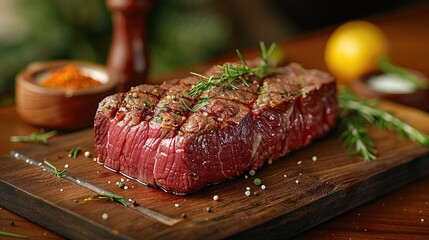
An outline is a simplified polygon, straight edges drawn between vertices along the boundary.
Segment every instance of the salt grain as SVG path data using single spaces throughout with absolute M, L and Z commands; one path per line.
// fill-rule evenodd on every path
M 64 168 L 68 168 L 69 166 L 70 165 L 66 164 L 65 163 Z
M 266 186 L 265 185 L 261 185 L 261 189 L 264 190 L 266 189 Z
M 288 177 L 286 176 L 288 175 L 284 174 L 284 178 Z
M 218 201 L 219 200 L 219 196 L 218 195 L 214 195 L 213 198 L 214 201 Z
M 246 190 L 249 191 L 250 191 L 250 187 L 246 187 Z
M 89 158 L 90 156 L 91 158 L 91 152 L 90 151 L 86 151 L 84 154 L 84 156 Z
M 421 222 L 424 222 L 424 219 L 422 217 Z
M 245 194 L 246 196 L 250 196 L 251 192 L 250 191 L 246 191 Z
M 126 180 L 123 178 L 120 179 L 122 183 L 123 182 Z
M 297 164 L 298 165 L 302 164 L 302 161 L 298 161 Z
M 60 189 L 60 192 L 63 192 L 64 190 L 65 189 Z
M 124 190 L 127 190 L 128 188 L 128 186 L 124 186 Z
M 298 184 L 299 182 L 299 180 L 296 180 L 295 183 Z
M 175 203 L 174 206 L 176 207 L 180 207 L 180 204 L 179 203 Z
M 313 156 L 312 159 L 312 161 L 317 161 L 317 156 Z
M 109 216 L 107 213 L 103 213 L 102 215 L 102 219 L 105 220 L 107 220 Z

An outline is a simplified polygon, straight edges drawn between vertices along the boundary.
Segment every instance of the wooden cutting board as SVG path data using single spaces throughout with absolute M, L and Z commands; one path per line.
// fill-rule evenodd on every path
M 349 157 L 335 133 L 315 142 L 305 149 L 295 152 L 259 170 L 255 177 L 244 177 L 205 188 L 201 191 L 184 197 L 172 195 L 159 190 L 144 186 L 117 173 L 111 172 L 82 154 L 87 150 L 95 154 L 92 128 L 84 131 L 57 138 L 46 145 L 34 144 L 16 151 L 24 160 L 18 160 L 13 155 L 0 157 L 0 205 L 65 237 L 75 239 L 102 239 L 115 237 L 122 239 L 145 239 L 164 238 L 197 239 L 206 238 L 215 239 L 231 237 L 251 239 L 281 237 L 290 237 L 355 207 L 418 179 L 429 175 L 429 148 L 423 148 L 409 141 L 400 139 L 393 133 L 372 130 L 371 134 L 375 139 L 378 152 L 378 160 L 366 163 L 359 157 Z M 161 214 L 181 221 L 171 226 L 152 219 L 135 210 L 107 200 L 101 200 L 85 202 L 84 199 L 97 193 L 43 170 L 34 164 L 29 165 L 33 161 L 47 160 L 62 170 L 67 163 L 67 173 L 128 199 L 135 200 L 143 207 L 151 209 Z M 420 130 L 429 133 L 429 115 L 416 110 L 385 102 L 383 107 L 394 112 Z M 79 145 L 83 151 L 76 159 L 68 158 L 68 150 Z M 252 183 L 256 176 L 266 187 L 265 191 Z M 115 184 L 122 181 L 129 189 L 120 188 Z M 251 190 L 251 196 L 244 195 L 248 186 Z M 213 200 L 214 195 L 220 196 L 218 201 Z M 318 158 L 313 162 L 313 156 Z

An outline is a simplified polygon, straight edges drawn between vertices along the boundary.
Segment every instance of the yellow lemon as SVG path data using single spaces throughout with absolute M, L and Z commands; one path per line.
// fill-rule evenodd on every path
M 378 65 L 381 58 L 387 56 L 388 46 L 387 39 L 382 31 L 376 26 L 368 22 L 362 21 L 353 21 L 341 25 L 329 38 L 325 48 L 325 62 L 328 68 L 331 72 L 340 82 L 347 83 L 367 73 L 378 69 Z

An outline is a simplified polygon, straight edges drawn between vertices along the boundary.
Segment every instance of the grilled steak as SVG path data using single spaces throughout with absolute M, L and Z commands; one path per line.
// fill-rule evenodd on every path
M 269 74 L 260 79 L 255 76 L 247 76 L 250 84 L 240 83 L 231 88 L 220 85 L 212 88 L 195 97 L 191 97 L 186 93 L 202 79 L 195 76 L 167 81 L 160 85 L 142 85 L 131 88 L 130 92 L 116 94 L 106 98 L 100 103 L 95 119 L 95 140 L 98 159 L 106 167 L 146 184 L 179 194 L 185 194 L 199 189 L 207 185 L 236 177 L 251 169 L 259 169 L 268 158 L 274 160 L 294 150 L 307 146 L 311 141 L 324 135 L 335 126 L 337 111 L 335 80 L 327 74 L 316 70 L 306 70 L 296 63 L 278 69 L 282 73 Z M 213 74 L 216 70 L 215 66 L 205 74 Z

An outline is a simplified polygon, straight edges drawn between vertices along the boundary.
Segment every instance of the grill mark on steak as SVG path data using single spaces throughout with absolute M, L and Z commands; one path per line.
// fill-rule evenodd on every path
M 236 84 L 234 91 L 226 86 L 217 86 L 195 97 L 191 97 L 185 94 L 202 79 L 196 76 L 166 81 L 159 86 L 143 85 L 132 88 L 130 92 L 105 100 L 116 103 L 117 109 L 114 115 L 107 104 L 100 104 L 95 121 L 95 133 L 104 136 L 96 136 L 96 146 L 100 161 L 104 161 L 105 166 L 112 168 L 143 183 L 180 194 L 194 191 L 210 184 L 233 178 L 250 169 L 256 169 L 262 166 L 267 158 L 275 159 L 297 149 L 307 145 L 315 138 L 323 136 L 335 125 L 337 108 L 335 82 L 331 76 L 316 70 L 306 70 L 296 63 L 280 68 L 283 74 L 268 74 L 261 80 L 254 76 L 248 76 L 250 87 L 242 83 Z M 195 107 L 201 98 L 209 99 L 202 108 L 194 112 L 187 110 L 183 101 L 191 108 Z M 140 104 L 142 100 L 150 102 L 150 107 L 145 108 Z M 213 67 L 208 73 L 217 71 L 218 67 Z M 162 121 L 157 121 L 158 116 Z
M 133 121 L 134 124 L 140 124 L 135 134 L 139 137 L 139 143 L 136 147 L 131 137 L 129 127 L 122 130 L 128 134 L 125 140 L 125 147 L 121 151 L 131 151 L 131 155 L 122 153 L 123 158 L 120 158 L 121 167 L 119 167 L 120 171 L 127 175 L 138 179 L 146 184 L 155 186 L 156 182 L 154 174 L 159 148 L 165 138 L 170 139 L 175 137 L 177 133 L 176 129 L 180 126 L 189 114 L 185 109 L 183 105 L 178 99 L 183 92 L 188 91 L 197 80 L 193 78 L 177 79 L 164 82 L 161 86 L 156 87 L 149 85 L 141 85 L 132 89 L 128 95 L 130 101 L 125 101 L 121 104 L 125 107 L 126 117 L 129 113 L 132 119 L 138 121 Z M 145 110 L 139 102 L 142 99 L 147 102 L 150 106 L 148 111 L 143 111 Z M 190 98 L 185 98 L 184 101 L 191 102 Z M 141 159 L 140 161 L 135 161 L 135 159 Z M 143 160 L 141 156 L 146 156 Z

